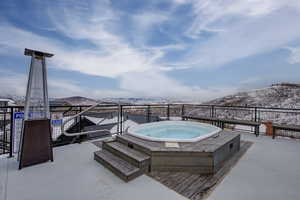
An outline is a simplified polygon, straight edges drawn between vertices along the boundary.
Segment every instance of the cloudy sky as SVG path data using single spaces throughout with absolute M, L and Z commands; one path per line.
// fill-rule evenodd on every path
M 115 97 L 160 97 L 205 100 L 247 89 L 262 87 L 280 81 L 300 82 L 300 0 L 136 0 L 88 0 L 84 1 L 74 0 L 0 0 L 0 94 L 24 95 L 30 61 L 30 57 L 23 56 L 24 48 L 31 48 L 56 54 L 48 61 L 48 83 L 51 97 L 57 97 L 81 95 L 94 98 Z

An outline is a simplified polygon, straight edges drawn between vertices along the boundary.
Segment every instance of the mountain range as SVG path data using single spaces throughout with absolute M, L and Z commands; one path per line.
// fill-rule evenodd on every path
M 300 84 L 288 83 L 277 83 L 265 88 L 255 89 L 230 95 L 206 102 L 204 104 L 236 106 L 253 106 L 270 107 L 293 108 L 300 108 Z
M 277 83 L 270 86 L 264 88 L 254 89 L 242 92 L 237 93 L 202 103 L 205 104 L 220 105 L 243 106 L 254 106 L 271 107 L 294 108 L 300 108 L 300 84 L 290 83 Z M 191 103 L 186 101 L 173 101 L 169 99 L 165 98 L 140 98 L 136 97 L 130 98 L 104 98 L 100 100 L 97 100 L 80 96 L 71 96 L 73 97 L 57 98 L 50 98 L 50 105 L 92 105 L 100 101 L 104 103 L 112 103 L 135 104 L 140 104 L 163 103 Z M 17 96 L 11 95 L 0 95 L 0 98 L 8 98 L 13 100 L 19 105 L 24 105 L 24 97 Z

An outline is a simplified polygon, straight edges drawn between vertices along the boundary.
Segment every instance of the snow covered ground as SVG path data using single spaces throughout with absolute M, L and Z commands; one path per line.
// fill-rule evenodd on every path
M 131 120 L 125 120 L 127 121 L 123 122 L 122 127 L 123 125 L 123 130 L 127 130 L 128 128 L 133 127 L 138 125 L 137 123 Z M 113 134 L 117 133 L 117 129 L 118 125 L 115 125 L 111 130 L 110 132 Z

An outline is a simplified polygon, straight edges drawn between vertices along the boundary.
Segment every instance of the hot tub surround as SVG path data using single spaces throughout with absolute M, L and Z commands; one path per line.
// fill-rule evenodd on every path
M 226 160 L 238 151 L 240 147 L 240 135 L 231 131 L 221 131 L 218 135 L 196 142 L 185 142 L 179 143 L 179 148 L 171 147 L 166 147 L 165 142 L 150 141 L 132 136 L 128 134 L 121 136 L 117 136 L 116 140 L 104 142 L 101 150 L 94 153 L 94 158 L 108 168 L 122 179 L 128 181 L 146 172 L 157 171 L 184 171 L 193 173 L 210 174 L 218 171 Z

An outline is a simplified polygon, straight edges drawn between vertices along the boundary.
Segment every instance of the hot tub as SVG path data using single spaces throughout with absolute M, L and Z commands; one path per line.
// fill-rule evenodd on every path
M 159 122 L 154 122 L 140 125 L 132 127 L 128 129 L 128 134 L 140 138 L 147 140 L 153 141 L 174 142 L 196 142 L 215 135 L 219 133 L 221 129 L 215 126 L 207 124 L 197 122 L 183 121 L 163 121 Z

